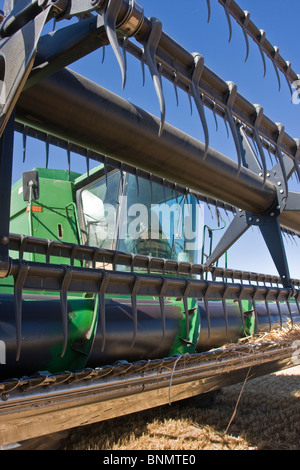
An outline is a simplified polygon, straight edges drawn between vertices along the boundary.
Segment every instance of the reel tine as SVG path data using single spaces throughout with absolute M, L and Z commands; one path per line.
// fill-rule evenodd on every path
M 14 308 L 15 312 L 16 332 L 16 361 L 19 361 L 20 357 L 21 349 L 21 339 L 22 317 L 22 297 L 23 287 L 26 280 L 29 268 L 27 263 L 23 259 L 20 263 L 20 267 L 17 275 L 14 282 Z
M 286 198 L 288 197 L 288 184 L 286 170 L 281 149 L 281 144 L 285 130 L 285 127 L 280 123 L 276 123 L 278 130 L 278 135 L 276 145 L 276 156 L 278 159 L 282 173 L 284 181 Z
M 249 11 L 244 11 L 244 19 L 242 24 L 242 28 L 245 40 L 246 46 L 246 52 L 245 63 L 247 62 L 249 55 L 249 43 L 247 27 L 250 19 L 250 15 Z
M 204 297 L 204 302 L 206 314 L 207 321 L 208 333 L 208 338 L 210 338 L 211 334 L 211 325 L 210 318 L 209 307 L 207 295 L 207 291 Z
M 286 300 L 287 307 L 289 312 L 289 314 L 291 321 L 292 329 L 294 326 L 294 321 L 291 309 L 290 303 L 290 299 Z
M 222 304 L 224 312 L 225 320 L 226 336 L 228 333 L 228 314 L 226 300 L 226 294 L 227 288 L 225 284 L 225 290 L 223 296 L 221 300 L 222 300 Z
M 88 179 L 89 177 L 89 173 L 90 167 L 89 163 L 90 161 L 90 157 L 91 151 L 88 149 L 86 152 L 86 159 L 87 175 Z
M 189 314 L 188 301 L 188 297 L 190 290 L 191 286 L 191 282 L 190 279 L 186 279 L 186 287 L 183 298 L 185 314 L 186 324 L 186 340 L 188 343 L 189 339 L 190 326 L 189 323 Z
M 240 314 L 242 321 L 243 332 L 244 330 L 245 332 L 245 323 L 244 312 L 242 302 L 241 296 L 239 296 L 238 301 L 239 308 Z
M 27 141 L 28 127 L 26 126 L 24 126 L 23 131 L 23 163 L 25 162 L 26 154 L 26 147 Z
M 155 57 L 157 47 L 161 37 L 162 31 L 162 24 L 159 20 L 155 18 L 150 18 L 151 26 L 151 30 L 145 46 L 145 52 L 146 62 L 149 68 L 152 78 L 154 86 L 160 105 L 161 119 L 159 131 L 159 137 L 162 132 L 165 119 L 165 104 L 162 86 L 161 76 L 158 70 Z
M 105 176 L 106 188 L 108 184 L 108 177 L 107 162 L 107 158 L 105 155 L 104 160 L 104 170 Z
M 72 277 L 72 271 L 71 267 L 65 265 L 64 270 L 64 274 L 60 292 L 61 312 L 62 316 L 63 334 L 63 347 L 61 357 L 63 357 L 66 351 L 68 338 L 68 312 L 67 297 L 67 293 Z
M 124 89 L 126 84 L 127 70 L 127 59 L 126 50 L 128 43 L 128 37 L 124 37 L 122 43 L 123 56 L 124 62 L 125 74 L 123 78 L 122 88 Z
M 205 153 L 203 158 L 205 159 L 207 155 L 209 143 L 209 133 L 203 104 L 202 99 L 202 95 L 199 93 L 198 86 L 204 67 L 204 57 L 196 52 L 194 55 L 193 53 L 194 59 L 194 69 L 192 75 L 192 80 L 191 87 L 192 95 L 196 105 L 202 124 L 204 132 L 205 138 Z
M 51 136 L 49 135 L 47 135 L 46 142 L 46 169 L 48 168 L 49 158 L 50 144 Z
M 131 295 L 132 310 L 133 318 L 133 328 L 134 326 L 133 340 L 131 345 L 131 349 L 132 348 L 135 342 L 137 334 L 137 319 L 138 321 L 137 314 L 137 293 L 139 289 L 141 282 L 141 278 L 136 273 L 134 276 L 134 283 Z
M 159 297 L 160 307 L 161 311 L 162 327 L 163 334 L 162 335 L 162 342 L 164 342 L 165 336 L 166 323 L 165 308 L 165 303 L 164 298 L 165 294 L 168 284 L 168 279 L 166 278 L 162 278 L 162 282 L 163 281 Z
M 242 164 L 242 158 L 240 144 L 237 130 L 235 121 L 233 116 L 232 109 L 237 93 L 237 85 L 232 82 L 226 82 L 228 83 L 229 93 L 227 101 L 227 104 L 225 112 L 226 112 L 226 117 L 228 121 L 232 134 L 236 149 L 238 158 L 238 177 L 240 172 Z
M 213 114 L 215 122 L 216 127 L 216 131 L 218 131 L 218 124 L 216 112 L 216 104 L 217 103 L 213 102 L 214 103 L 212 109 Z
M 290 61 L 286 61 L 286 64 L 287 68 L 285 72 L 285 76 L 288 87 L 291 94 L 291 99 L 293 96 L 293 92 L 291 84 L 289 78 L 288 78 L 291 67 L 291 63 Z
M 208 15 L 207 21 L 208 23 L 210 22 L 211 14 L 211 9 L 210 0 L 206 0 L 207 5 Z
M 100 324 L 102 335 L 102 339 L 101 352 L 103 352 L 105 348 L 106 340 L 106 323 L 105 298 L 105 294 L 110 277 L 109 273 L 103 270 L 102 275 L 102 279 L 99 290 L 98 299 L 98 310 L 99 314 Z
M 139 175 L 139 170 L 140 169 L 136 168 L 135 178 L 136 182 L 137 194 L 138 197 L 140 193 L 139 182 L 139 178 L 138 173 Z
M 269 300 L 265 299 L 265 304 L 268 317 L 269 323 L 269 331 L 271 331 L 272 327 L 271 317 L 270 314 L 270 310 L 269 306 L 268 301 Z
M 176 71 L 174 71 L 173 76 L 174 76 L 173 83 L 174 89 L 176 100 L 177 108 L 179 105 L 179 100 L 177 86 L 177 80 L 178 80 Z
M 102 47 L 102 58 L 101 63 L 103 64 L 105 59 L 105 55 L 106 47 L 105 45 L 103 46 Z
M 295 139 L 295 140 L 297 147 L 295 155 L 295 163 L 294 161 L 295 170 L 297 177 L 299 183 L 300 180 L 300 170 L 299 166 L 300 156 L 300 139 Z
M 280 91 L 281 89 L 281 83 L 278 68 L 276 64 L 276 60 L 279 53 L 279 48 L 276 46 L 274 46 L 274 56 L 272 60 L 272 61 L 276 75 L 278 82 L 279 89 L 277 90 Z
M 126 79 L 126 70 L 122 54 L 121 53 L 117 37 L 116 28 L 116 22 L 119 13 L 124 0 L 109 0 L 106 8 L 104 12 L 104 24 L 107 35 L 111 45 L 120 67 L 122 76 L 122 85 L 124 86 Z
M 229 41 L 228 41 L 230 44 L 232 37 L 232 26 L 230 16 L 229 8 L 232 0 L 225 0 L 225 4 L 224 7 L 226 18 L 228 23 L 229 31 Z
M 254 131 L 253 133 L 255 142 L 257 146 L 258 150 L 261 160 L 263 171 L 264 176 L 263 181 L 263 186 L 265 186 L 267 175 L 267 167 L 266 160 L 259 133 L 258 131 L 263 115 L 263 108 L 259 105 L 255 105 L 256 111 L 256 116 L 254 126 Z
M 264 76 L 265 78 L 266 74 L 266 62 L 263 49 L 263 45 L 265 38 L 266 34 L 264 30 L 260 30 L 261 35 L 260 39 L 258 43 L 259 50 L 262 58 L 264 71 L 263 77 Z
M 142 57 L 140 63 L 141 61 L 142 73 L 142 84 L 144 88 L 145 82 L 145 51 L 143 48 L 142 53 Z
M 68 143 L 67 149 L 67 153 L 68 169 L 68 174 L 70 174 L 71 164 L 71 143 Z

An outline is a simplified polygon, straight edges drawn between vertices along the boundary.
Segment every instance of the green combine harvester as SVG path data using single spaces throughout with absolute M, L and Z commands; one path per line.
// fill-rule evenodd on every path
M 201 54 L 191 54 L 164 32 L 160 20 L 146 17 L 142 6 L 134 0 L 50 1 L 6 0 L 0 26 L 0 194 L 0 447 L 79 426 L 209 393 L 245 380 L 251 369 L 251 378 L 264 375 L 299 363 L 295 353 L 300 323 L 300 281 L 291 278 L 283 241 L 283 232 L 300 237 L 300 193 L 291 191 L 288 184 L 292 175 L 299 177 L 299 141 L 290 137 L 283 126 L 271 121 L 260 106 L 254 105 L 239 94 L 235 84 L 223 80 L 207 67 Z M 126 80 L 125 52 L 149 67 L 160 106 L 160 118 L 155 117 L 66 67 L 98 49 L 108 45 L 112 47 L 121 68 L 123 84 Z M 258 227 L 279 275 L 271 275 L 229 268 L 227 254 L 232 245 L 251 227 Z M 165 106 L 162 77 L 187 94 L 195 103 L 204 131 L 203 143 L 165 122 Z M 46 167 L 24 172 L 22 179 L 11 185 L 15 133 L 22 133 L 24 146 L 27 136 L 46 143 Z M 205 107 L 225 121 L 232 134 L 237 153 L 237 162 L 210 147 Z M 244 34 L 258 43 L 263 56 L 270 55 L 271 43 L 256 38 L 261 32 L 235 2 L 219 1 L 229 20 L 231 16 L 242 26 Z M 86 158 L 88 172 L 83 175 L 71 171 L 48 169 L 49 145 L 66 150 L 69 162 L 71 152 Z M 204 207 L 212 203 L 218 216 L 222 210 L 231 213 L 232 219 L 215 244 L 212 238 L 214 230 L 205 224 Z M 43 35 L 45 26 L 52 18 L 61 28 Z M 261 333 L 275 332 L 281 340 L 261 340 Z M 289 83 L 298 77 L 289 65 L 284 72 Z M 265 157 L 266 150 L 275 157 L 276 164 L 269 169 Z M 273 64 L 282 71 L 282 58 L 277 51 Z M 93 169 L 88 168 L 91 160 L 97 163 Z M 218 266 L 225 254 L 225 267 Z M 77 19 L 66 26 L 64 20 Z

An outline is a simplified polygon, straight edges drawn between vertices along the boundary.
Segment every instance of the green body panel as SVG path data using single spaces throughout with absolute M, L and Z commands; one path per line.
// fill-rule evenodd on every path
M 22 181 L 15 183 L 12 190 L 10 228 L 10 232 L 23 234 L 45 239 L 58 240 L 63 242 L 80 243 L 80 238 L 78 230 L 75 202 L 75 191 L 74 182 L 78 174 L 74 173 L 69 173 L 63 170 L 55 170 L 35 169 L 39 175 L 39 179 L 40 195 L 38 201 L 26 202 L 23 199 L 23 194 Z M 30 259 L 37 262 L 46 260 L 40 255 L 32 254 Z M 52 262 L 62 263 L 65 261 L 60 258 L 51 258 Z

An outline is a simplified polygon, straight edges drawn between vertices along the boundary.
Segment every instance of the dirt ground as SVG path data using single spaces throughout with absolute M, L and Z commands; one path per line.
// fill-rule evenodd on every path
M 214 401 L 203 405 L 199 398 L 161 407 L 157 409 L 71 430 L 58 444 L 59 448 L 65 450 L 300 450 L 300 365 L 287 370 L 256 379 L 248 380 L 243 389 L 241 384 L 222 389 L 214 398 Z

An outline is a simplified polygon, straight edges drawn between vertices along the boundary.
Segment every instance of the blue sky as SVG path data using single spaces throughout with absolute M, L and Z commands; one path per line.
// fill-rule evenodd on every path
M 251 102 L 262 105 L 266 115 L 276 122 L 281 122 L 292 137 L 300 138 L 300 105 L 292 104 L 289 90 L 284 77 L 280 74 L 282 91 L 278 92 L 277 78 L 271 61 L 267 58 L 267 74 L 263 79 L 263 65 L 258 48 L 250 39 L 250 56 L 245 64 L 246 45 L 241 29 L 232 18 L 233 37 L 228 43 L 229 32 L 224 10 L 217 0 L 211 0 L 211 21 L 207 24 L 207 11 L 206 0 L 139 0 L 147 17 L 155 16 L 162 21 L 164 31 L 191 52 L 199 52 L 205 57 L 205 64 L 222 78 L 236 83 L 241 94 Z M 70 67 L 106 88 L 154 114 L 159 116 L 159 106 L 149 73 L 146 74 L 146 85 L 142 86 L 141 65 L 133 58 L 128 56 L 128 72 L 126 86 L 123 91 L 120 69 L 110 47 L 106 49 L 105 60 L 102 64 L 102 51 L 98 51 Z M 266 36 L 273 45 L 279 47 L 280 54 L 291 63 L 294 71 L 300 73 L 299 41 L 298 37 L 300 8 L 299 0 L 288 0 L 284 3 L 279 0 L 239 0 L 238 3 L 242 9 L 249 11 L 253 22 L 261 29 L 266 30 Z M 243 269 L 276 274 L 273 263 L 261 238 L 256 229 L 251 229 L 229 252 L 229 266 Z M 166 121 L 201 140 L 204 136 L 200 120 L 195 109 L 191 115 L 187 96 L 179 90 L 179 104 L 177 108 L 173 86 L 164 80 L 163 85 L 166 102 Z M 17 135 L 16 140 L 14 166 L 14 180 L 21 177 L 22 172 L 37 166 L 43 166 L 45 161 L 45 148 L 35 141 L 28 142 L 25 165 L 22 161 L 22 152 L 21 137 Z M 232 137 L 228 139 L 225 127 L 220 120 L 217 132 L 212 113 L 207 109 L 206 113 L 210 135 L 210 145 L 231 158 L 236 159 Z M 300 279 L 299 254 L 300 238 L 295 242 L 287 238 L 286 247 L 292 276 Z M 51 148 L 49 166 L 55 168 L 67 168 L 67 157 L 55 148 Z M 72 155 L 72 170 L 85 172 L 85 163 L 78 157 Z M 217 226 L 217 221 L 212 219 L 208 211 L 206 221 L 212 228 Z M 294 181 L 291 186 L 294 191 L 299 189 Z

